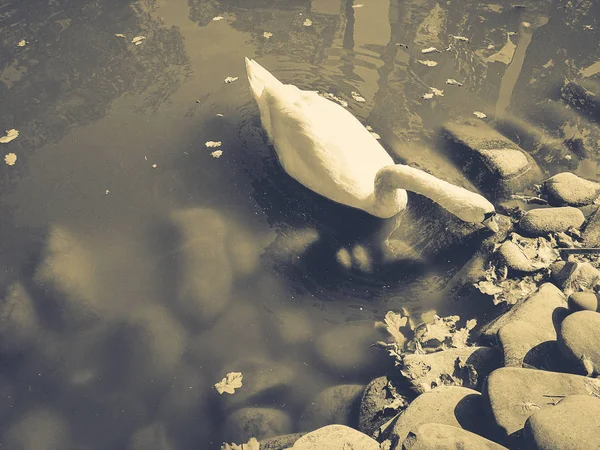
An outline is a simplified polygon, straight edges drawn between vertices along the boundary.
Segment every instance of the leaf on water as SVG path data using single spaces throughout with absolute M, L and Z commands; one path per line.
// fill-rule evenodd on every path
M 381 136 L 377 133 L 373 131 L 370 132 L 373 137 L 377 140 L 380 140 L 381 138 Z
M 308 18 L 304 21 L 303 26 L 308 27 L 312 26 L 313 22 L 309 19 Z
M 230 444 L 225 443 L 221 446 L 221 450 L 260 450 L 260 445 L 257 439 L 255 438 L 251 438 L 248 442 L 244 444 L 238 445 L 234 443 Z
M 271 38 L 274 35 L 270 32 L 266 31 L 263 33 L 263 37 L 265 37 L 267 39 Z
M 240 77 L 234 77 L 228 76 L 224 81 L 225 84 L 227 84 L 235 82 Z
M 352 8 L 360 8 L 364 6 L 363 4 L 355 4 L 357 5 L 353 5 Z
M 216 148 L 221 146 L 222 144 L 222 142 L 220 141 L 207 141 L 205 144 L 206 147 L 209 148 Z
M 479 118 L 482 119 L 487 118 L 487 115 L 485 113 L 478 111 L 474 111 L 473 114 L 474 115 Z
M 361 103 L 366 101 L 364 97 L 361 96 L 358 92 L 354 91 L 352 91 L 351 94 L 354 100 Z
M 430 87 L 431 92 L 436 96 L 444 96 L 444 91 L 433 87 Z
M 594 28 L 590 25 L 585 25 L 584 28 L 584 30 L 593 30 Z
M 427 93 L 421 96 L 421 98 L 426 99 L 432 99 L 434 96 L 434 94 L 430 92 L 431 93 Z
M 17 159 L 17 155 L 14 153 L 10 153 L 6 155 L 5 156 L 4 160 L 6 164 L 7 165 L 11 166 L 15 165 Z
M 1 137 L 0 138 L 0 143 L 8 143 L 15 139 L 19 136 L 19 131 L 15 129 L 11 129 L 6 131 L 6 135 Z
M 157 164 L 152 164 L 151 167 L 153 168 L 157 168 Z
M 450 85 L 459 86 L 460 88 L 464 84 L 454 79 L 447 79 L 446 82 L 446 84 Z
M 441 53 L 441 51 L 434 47 L 431 47 L 421 50 L 422 55 L 423 54 L 427 54 L 435 52 L 440 53 Z
M 241 372 L 230 372 L 219 382 L 214 385 L 219 394 L 227 393 L 230 394 L 235 394 L 235 389 L 242 388 L 242 382 L 243 376 Z
M 219 117 L 224 117 L 224 115 L 220 113 L 217 113 L 216 116 Z
M 224 19 L 224 17 L 222 16 L 217 16 L 212 19 L 214 21 L 220 21 Z
M 367 125 L 366 128 L 368 131 L 373 131 L 373 128 L 369 125 Z
M 223 152 L 222 150 L 216 150 L 211 153 L 211 157 L 212 156 L 217 159 L 222 156 Z
M 502 292 L 504 292 L 502 288 L 489 281 L 481 281 L 478 283 L 474 284 L 475 287 L 481 291 L 482 293 L 493 296 Z
M 141 45 L 142 43 L 146 38 L 145 36 L 137 36 L 133 38 L 131 42 L 136 45 Z
M 29 43 L 29 42 L 24 39 L 20 40 L 17 44 L 18 47 L 23 47 Z
M 463 36 L 459 36 L 453 35 L 452 37 L 456 40 L 462 41 L 464 42 L 468 42 L 470 41 L 469 38 L 467 38 Z
M 438 65 L 439 64 L 435 61 L 429 60 L 418 60 L 418 62 L 429 67 L 434 67 Z
M 127 38 L 126 37 L 124 34 L 118 33 L 114 35 L 117 37 L 123 38 Z
M 319 94 L 323 97 L 336 102 L 340 104 L 340 105 L 344 107 L 348 107 L 348 102 L 335 95 L 331 93 L 327 93 Z

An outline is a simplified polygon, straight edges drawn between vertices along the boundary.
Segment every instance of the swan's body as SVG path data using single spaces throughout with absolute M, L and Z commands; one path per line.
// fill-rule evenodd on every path
M 471 222 L 483 222 L 495 213 L 493 205 L 482 196 L 439 179 L 420 170 L 403 165 L 396 165 L 387 152 L 363 125 L 349 112 L 341 106 L 320 96 L 315 92 L 301 90 L 292 85 L 284 85 L 255 61 L 246 58 L 246 68 L 252 92 L 259 108 L 262 123 L 277 152 L 278 159 L 287 173 L 306 187 L 334 201 L 363 210 L 375 216 L 385 218 L 394 216 L 406 208 L 408 190 L 421 194 L 433 200 L 463 220 Z

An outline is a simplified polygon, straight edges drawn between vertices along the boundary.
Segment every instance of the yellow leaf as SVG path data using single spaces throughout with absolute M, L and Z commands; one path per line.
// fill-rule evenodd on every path
M 230 394 L 234 394 L 236 389 L 242 387 L 242 382 L 243 376 L 241 372 L 230 372 L 219 382 L 214 385 L 219 394 L 223 394 L 224 392 Z

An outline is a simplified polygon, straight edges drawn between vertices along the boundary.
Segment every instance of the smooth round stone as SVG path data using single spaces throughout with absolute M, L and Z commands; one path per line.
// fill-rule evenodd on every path
M 583 367 L 587 371 L 592 369 L 595 374 L 600 373 L 600 313 L 593 311 L 578 311 L 565 318 L 561 324 L 558 337 L 559 347 L 564 355 L 571 360 L 575 362 L 580 366 L 586 365 L 589 367 Z
M 526 421 L 524 436 L 529 448 L 533 448 L 541 450 L 556 450 L 560 449 L 581 450 L 596 449 L 600 448 L 600 399 L 587 395 L 572 395 L 565 398 L 555 406 L 534 412 Z
M 585 220 L 583 213 L 579 209 L 572 207 L 559 207 L 555 208 L 540 208 L 531 210 L 525 213 L 519 222 L 519 227 L 528 234 L 536 236 L 542 236 L 551 233 L 565 232 L 571 227 L 577 229 L 581 227 Z
M 260 450 L 284 450 L 292 447 L 295 442 L 306 433 L 293 433 L 290 434 L 268 438 L 264 439 L 260 441 Z
M 306 434 L 296 441 L 292 449 L 295 450 L 328 450 L 341 449 L 364 450 L 380 450 L 379 443 L 368 436 L 352 428 L 342 425 L 330 425 Z
M 513 177 L 522 173 L 527 170 L 530 164 L 523 152 L 519 150 L 507 148 L 502 149 L 480 150 L 483 159 L 487 160 L 488 164 L 493 167 L 499 176 L 503 179 Z
M 506 450 L 506 448 L 498 444 L 478 435 L 457 427 L 436 423 L 420 424 L 409 433 L 408 437 L 403 441 L 402 450 Z
M 365 389 L 365 385 L 338 385 L 326 389 L 318 394 L 307 406 L 300 419 L 299 430 L 314 430 L 320 427 L 332 424 L 340 424 L 355 427 L 358 425 L 358 416 L 361 398 Z
M 498 249 L 498 256 L 509 269 L 516 271 L 529 273 L 538 271 L 541 268 L 533 265 L 531 260 L 527 257 L 517 244 L 507 239 Z
M 566 205 L 575 206 L 587 205 L 593 203 L 600 194 L 600 184 L 584 179 L 570 172 L 562 172 L 548 179 L 543 183 L 542 188 L 548 197 L 550 204 L 558 206 Z
M 568 306 L 570 310 L 574 312 L 579 311 L 586 310 L 591 311 L 600 312 L 600 303 L 597 294 L 593 292 L 589 291 L 583 292 L 577 292 L 570 295 L 568 299 Z
M 290 417 L 284 412 L 278 409 L 249 407 L 240 409 L 228 416 L 225 422 L 225 432 L 228 441 L 239 442 L 246 442 L 253 437 L 260 441 L 265 438 L 288 434 L 292 431 L 292 423 Z

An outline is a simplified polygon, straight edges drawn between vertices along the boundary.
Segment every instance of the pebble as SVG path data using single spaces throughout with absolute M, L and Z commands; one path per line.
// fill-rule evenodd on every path
M 561 324 L 559 331 L 558 339 L 559 347 L 565 357 L 574 362 L 578 367 L 578 369 L 584 369 L 584 373 L 591 369 L 596 374 L 600 374 L 600 313 L 593 311 L 580 311 L 572 314 L 565 319 Z M 587 367 L 582 366 L 587 363 Z
M 380 450 L 379 443 L 370 437 L 352 428 L 342 425 L 329 425 L 306 434 L 296 441 L 291 450 L 327 450 L 331 449 L 374 450 Z
M 544 208 L 538 208 L 527 211 L 519 221 L 519 226 L 525 233 L 535 236 L 543 236 L 552 233 L 565 232 L 570 228 L 578 229 L 583 225 L 585 218 L 582 212 L 577 208 L 566 206 L 568 207 Z
M 307 406 L 301 415 L 299 423 L 299 429 L 308 431 L 332 424 L 337 424 L 346 425 L 355 428 L 358 426 L 358 419 L 361 399 L 365 389 L 365 385 L 348 385 L 339 385 L 328 388 L 318 394 Z
M 585 395 L 572 395 L 564 398 L 555 406 L 535 412 L 529 417 L 525 425 L 524 435 L 528 448 L 543 449 L 558 449 L 581 450 L 596 449 L 600 448 L 600 399 Z
M 506 448 L 498 444 L 478 435 L 457 427 L 436 423 L 428 423 L 419 425 L 412 430 L 402 444 L 402 450 L 498 450 L 507 450 Z
M 534 412 L 550 407 L 564 396 L 569 395 L 600 395 L 600 380 L 588 378 L 582 376 L 555 372 L 518 368 L 505 367 L 492 372 L 488 378 L 483 391 L 487 406 L 497 428 L 496 440 L 500 442 L 507 441 L 514 444 L 521 434 L 526 421 Z
M 500 328 L 497 336 L 504 355 L 504 366 L 511 367 L 520 367 L 531 366 L 541 369 L 558 370 L 561 360 L 557 358 L 558 352 L 557 337 L 556 330 L 549 328 L 539 328 L 531 323 L 520 320 L 513 320 Z
M 576 292 L 570 295 L 568 299 L 568 304 L 569 310 L 574 312 L 578 311 L 585 310 L 600 312 L 600 302 L 598 296 L 595 292 L 589 291 L 583 292 Z
M 474 390 L 457 386 L 441 386 L 417 397 L 400 416 L 394 425 L 391 436 L 399 442 L 403 442 L 410 432 L 422 424 L 433 422 L 458 427 L 477 433 L 485 430 L 482 397 L 480 393 Z
M 292 423 L 288 414 L 278 409 L 268 408 L 249 407 L 237 410 L 228 416 L 224 424 L 226 441 L 233 442 L 246 442 L 253 437 L 260 441 L 265 438 L 288 434 L 292 431 Z
M 539 265 L 534 265 L 529 257 L 522 251 L 520 247 L 511 240 L 504 241 L 497 251 L 498 257 L 503 264 L 507 266 L 509 270 L 528 273 L 536 272 L 543 268 Z M 526 239 L 525 237 L 520 239 Z
M 570 172 L 564 172 L 553 176 L 546 180 L 542 186 L 542 190 L 546 195 L 551 205 L 556 206 L 581 206 L 591 204 L 597 199 L 600 194 L 600 184 L 584 179 Z

